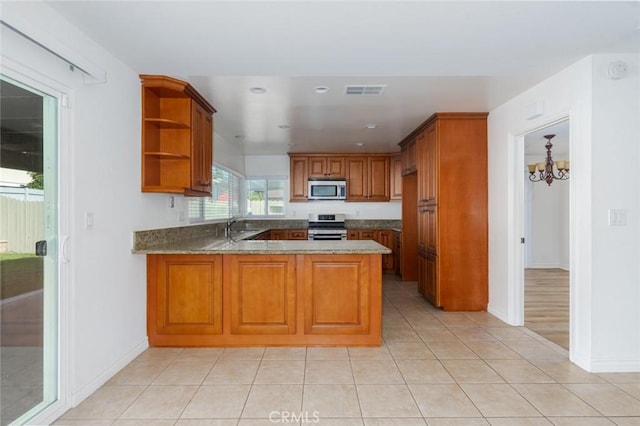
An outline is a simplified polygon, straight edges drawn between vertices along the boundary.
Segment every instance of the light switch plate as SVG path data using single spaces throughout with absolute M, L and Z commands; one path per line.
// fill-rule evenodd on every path
M 94 214 L 91 212 L 87 212 L 85 216 L 85 229 L 89 230 L 94 228 Z
M 627 226 L 627 211 L 624 209 L 609 209 L 608 214 L 609 212 L 608 222 L 609 226 Z

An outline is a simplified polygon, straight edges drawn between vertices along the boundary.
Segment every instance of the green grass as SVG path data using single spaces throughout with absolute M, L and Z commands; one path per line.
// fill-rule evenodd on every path
M 0 261 L 9 260 L 21 259 L 26 258 L 32 258 L 37 256 L 33 254 L 23 253 L 0 253 Z
M 4 299 L 37 290 L 43 288 L 43 258 L 31 254 L 9 253 L 0 253 L 0 299 Z

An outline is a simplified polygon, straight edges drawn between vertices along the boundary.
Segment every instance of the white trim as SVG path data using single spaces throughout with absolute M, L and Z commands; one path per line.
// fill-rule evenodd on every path
M 633 359 L 624 361 L 617 360 L 615 361 L 603 360 L 592 360 L 588 369 L 589 372 L 596 373 L 617 373 L 636 372 L 640 371 L 640 362 L 636 359 Z
M 499 310 L 489 303 L 487 307 L 487 312 L 498 318 L 506 323 L 509 323 L 508 319 L 508 315 L 506 313 Z
M 524 164 L 524 134 L 515 135 L 511 132 L 508 136 L 508 157 L 511 161 L 512 166 L 508 168 L 509 204 L 508 256 L 508 275 L 509 279 L 508 302 L 508 324 L 516 326 L 524 326 L 524 244 L 520 241 L 524 234 L 524 183 L 521 177 L 522 164 Z
M 58 163 L 57 171 L 58 175 L 58 221 L 57 226 L 58 242 L 57 253 L 61 253 L 61 242 L 68 238 L 74 218 L 72 206 L 72 160 L 71 115 L 68 109 L 62 106 L 62 98 L 74 99 L 74 91 L 67 86 L 46 76 L 31 68 L 2 55 L 0 59 L 2 64 L 2 74 L 17 81 L 56 98 L 58 102 L 58 127 L 57 141 Z M 59 417 L 60 413 L 70 409 L 69 397 L 74 371 L 73 344 L 74 328 L 72 319 L 74 314 L 72 290 L 74 286 L 70 262 L 63 262 L 59 255 L 58 258 L 58 399 L 31 420 L 29 424 L 42 424 L 43 418 L 55 415 Z
M 559 263 L 536 263 L 528 265 L 524 268 L 529 269 L 563 269 L 568 271 L 569 269 L 567 265 L 563 265 Z
M 570 151 L 574 149 L 572 141 L 574 134 L 571 112 L 564 112 L 550 117 L 547 121 L 528 128 L 509 133 L 508 137 L 507 154 L 512 166 L 508 168 L 509 176 L 509 190 L 508 265 L 508 275 L 509 279 L 508 292 L 508 324 L 518 326 L 524 326 L 524 283 L 525 251 L 520 239 L 525 236 L 525 183 L 522 177 L 522 168 L 525 163 L 525 154 L 524 141 L 525 135 L 538 130 L 563 121 L 569 120 L 570 126 Z M 574 258 L 574 237 L 576 233 L 575 224 L 571 220 L 570 227 L 570 263 Z M 574 290 L 575 278 L 570 270 L 570 311 L 573 304 L 572 294 Z M 573 191 L 576 178 L 570 180 L 570 199 L 574 199 Z M 575 332 L 571 324 L 576 324 L 570 313 L 570 336 Z M 572 165 L 575 166 L 574 156 L 572 152 Z M 574 211 L 570 206 L 570 211 Z
M 58 57 L 84 72 L 86 77 L 84 80 L 86 84 L 102 83 L 106 82 L 106 71 L 89 59 L 58 39 L 50 32 L 30 21 L 26 20 L 10 7 L 3 7 L 1 20 L 6 26 L 35 44 L 40 46 L 45 51 Z

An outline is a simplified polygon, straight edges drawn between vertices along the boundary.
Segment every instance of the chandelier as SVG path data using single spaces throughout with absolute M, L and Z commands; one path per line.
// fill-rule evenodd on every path
M 545 162 L 528 164 L 529 178 L 532 182 L 545 182 L 550 186 L 554 180 L 565 180 L 569 179 L 569 161 L 563 160 L 559 160 L 553 161 L 551 153 L 552 145 L 551 140 L 557 135 L 553 134 L 543 136 L 547 141 L 545 147 L 547 151 Z M 554 164 L 556 169 L 554 171 Z

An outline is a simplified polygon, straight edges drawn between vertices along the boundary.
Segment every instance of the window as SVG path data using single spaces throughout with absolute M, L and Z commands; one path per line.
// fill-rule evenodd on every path
M 240 203 L 243 179 L 241 176 L 223 167 L 214 164 L 212 171 L 213 182 L 212 193 L 212 197 L 200 198 L 194 198 L 189 200 L 189 218 L 190 222 L 198 222 L 215 219 L 222 219 L 240 215 L 241 209 Z
M 284 216 L 284 197 L 286 186 L 286 179 L 279 177 L 272 177 L 268 178 L 251 178 L 247 179 L 247 215 L 256 216 Z

